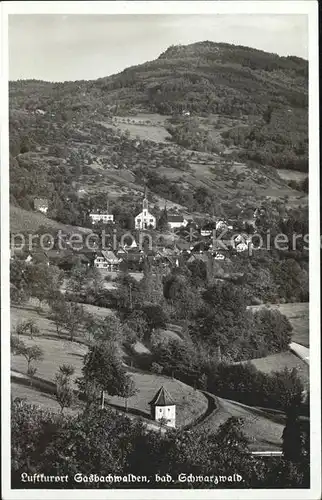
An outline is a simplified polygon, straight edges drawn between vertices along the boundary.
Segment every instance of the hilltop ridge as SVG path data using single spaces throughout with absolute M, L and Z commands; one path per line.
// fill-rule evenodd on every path
M 239 212 L 248 204 L 253 207 L 262 199 L 279 200 L 287 207 L 306 207 L 307 186 L 303 182 L 308 171 L 307 81 L 307 61 L 294 57 L 282 57 L 254 49 L 206 41 L 183 46 L 170 46 L 156 60 L 128 68 L 117 75 L 90 81 L 52 83 L 33 80 L 13 82 L 9 85 L 10 105 L 11 203 L 31 211 L 34 196 L 48 197 L 51 205 L 50 216 L 64 223 L 82 226 L 90 204 L 79 211 L 78 189 L 84 189 L 90 198 L 93 194 L 110 192 L 112 198 L 127 203 L 126 196 L 137 204 L 144 183 L 148 182 L 151 195 L 183 206 L 188 212 L 211 213 L 220 207 L 229 215 L 233 210 Z M 294 174 L 283 177 L 285 169 Z M 200 188 L 204 190 L 202 196 L 197 196 Z

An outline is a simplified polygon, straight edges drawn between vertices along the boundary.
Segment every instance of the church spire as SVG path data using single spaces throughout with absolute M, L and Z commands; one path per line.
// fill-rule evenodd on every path
M 148 200 L 147 196 L 148 192 L 147 186 L 145 185 L 144 193 L 143 204 L 143 210 L 148 210 Z

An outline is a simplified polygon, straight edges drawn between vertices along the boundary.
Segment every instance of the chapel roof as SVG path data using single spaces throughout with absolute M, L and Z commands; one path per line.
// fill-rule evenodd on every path
M 157 392 L 153 398 L 149 403 L 150 405 L 157 406 L 164 406 L 173 405 L 175 404 L 169 392 L 162 385 L 161 387 Z

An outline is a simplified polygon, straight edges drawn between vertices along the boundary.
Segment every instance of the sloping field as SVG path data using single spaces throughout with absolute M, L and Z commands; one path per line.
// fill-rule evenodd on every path
M 57 337 L 55 326 L 52 322 L 44 316 L 39 316 L 31 304 L 28 308 L 11 308 L 11 324 L 13 330 L 17 322 L 34 318 L 42 334 L 32 340 L 27 336 L 21 336 L 27 345 L 37 345 L 44 350 L 44 359 L 37 366 L 36 377 L 53 382 L 60 365 L 65 364 L 72 364 L 75 368 L 74 380 L 81 375 L 81 370 L 83 363 L 83 357 L 87 349 L 84 345 Z M 177 426 L 187 425 L 206 412 L 208 404 L 205 396 L 200 392 L 175 379 L 148 373 L 139 372 L 128 368 L 138 390 L 137 394 L 128 399 L 128 408 L 140 415 L 147 417 L 150 413 L 149 402 L 157 391 L 162 385 L 166 387 L 177 404 Z M 31 397 L 30 401 L 38 404 L 39 400 L 49 408 L 56 408 L 56 404 L 50 396 L 41 393 L 31 387 L 28 393 Z M 26 374 L 27 362 L 22 356 L 11 356 L 12 370 Z M 91 313 L 102 315 L 111 314 L 110 310 L 93 306 L 86 306 Z M 113 404 L 124 408 L 124 398 L 108 397 L 108 401 Z M 25 387 L 21 391 L 15 382 L 12 389 L 14 396 L 22 397 Z
M 169 392 L 176 404 L 176 421 L 178 427 L 189 424 L 206 412 L 208 405 L 206 397 L 199 391 L 175 379 L 143 372 L 129 372 L 139 390 L 137 394 L 128 399 L 128 407 L 143 412 L 146 416 L 150 415 L 150 410 L 149 403 L 159 388 L 163 385 Z M 108 397 L 108 401 L 119 406 L 124 407 L 124 399 L 117 397 Z
M 219 409 L 214 412 L 200 424 L 197 427 L 197 429 L 213 432 L 230 417 L 240 417 L 244 419 L 243 431 L 249 439 L 249 446 L 251 450 L 262 451 L 274 451 L 280 449 L 282 442 L 281 438 L 284 427 L 283 423 L 279 423 L 270 413 L 238 403 L 220 398 L 216 398 Z
M 25 306 L 12 306 L 10 311 L 11 331 L 13 331 L 17 323 L 29 320 L 34 320 L 40 331 L 40 336 L 48 336 L 57 338 L 56 328 L 53 322 L 45 316 L 49 311 L 48 307 L 43 306 L 43 313 L 38 314 L 36 310 L 36 301 L 32 298 Z M 109 309 L 86 304 L 82 304 L 86 312 L 97 316 L 104 317 L 113 313 L 113 311 Z M 79 333 L 82 333 L 81 328 Z
M 140 114 L 135 116 L 119 117 L 114 117 L 113 124 L 105 124 L 104 122 L 100 122 L 101 124 L 110 128 L 120 129 L 122 132 L 129 131 L 131 137 L 144 140 L 149 140 L 158 143 L 167 143 L 171 136 L 164 127 L 165 116 L 158 118 L 158 115 Z
M 294 368 L 297 370 L 299 376 L 303 383 L 305 388 L 309 388 L 309 366 L 305 363 L 297 356 L 292 352 L 289 351 L 275 354 L 262 358 L 252 359 L 251 362 L 259 371 L 266 373 L 271 373 L 275 371 L 281 371 L 286 368 L 290 370 Z
M 189 424 L 201 415 L 206 412 L 208 404 L 204 394 L 177 380 L 153 374 L 133 371 L 129 369 L 129 373 L 134 381 L 138 392 L 128 400 L 128 408 L 143 416 L 148 417 L 150 413 L 149 402 L 162 385 L 169 391 L 177 406 L 177 425 L 180 426 Z M 28 345 L 37 345 L 43 349 L 44 353 L 44 357 L 43 361 L 37 364 L 38 370 L 36 376 L 47 381 L 54 382 L 56 373 L 62 364 L 69 364 L 73 365 L 75 369 L 74 380 L 81 375 L 81 370 L 83 363 L 83 357 L 86 352 L 86 346 L 77 343 L 58 339 L 51 339 L 39 337 L 34 340 L 24 337 L 23 340 Z M 27 364 L 25 359 L 21 356 L 11 356 L 11 366 L 13 370 L 17 372 L 26 373 Z M 124 399 L 119 397 L 110 397 L 106 394 L 106 401 L 114 405 L 124 408 Z M 31 393 L 32 387 L 29 392 L 24 397 L 32 397 L 31 401 L 35 403 L 39 400 L 39 391 L 34 389 Z M 48 407 L 53 407 L 51 399 L 43 395 L 40 400 L 44 404 L 47 399 Z M 13 390 L 13 394 L 18 396 L 19 392 L 17 388 Z
M 65 364 L 73 365 L 75 369 L 75 373 L 73 379 L 81 375 L 81 370 L 83 363 L 83 357 L 87 350 L 86 346 L 73 342 L 68 341 L 61 339 L 51 339 L 43 337 L 38 337 L 33 340 L 23 335 L 21 338 L 27 346 L 38 345 L 44 352 L 44 359 L 36 365 L 38 369 L 37 370 L 36 376 L 47 381 L 54 382 L 55 378 L 55 374 L 58 370 L 60 365 Z M 20 356 L 11 356 L 11 368 L 17 372 L 26 373 L 27 363 L 24 357 Z
M 282 169 L 278 169 L 277 171 L 279 176 L 283 179 L 287 180 L 288 181 L 294 180 L 298 182 L 304 181 L 308 176 L 307 172 L 303 172 L 292 170 Z
M 82 228 L 74 226 L 65 225 L 51 219 L 40 213 L 28 211 L 12 205 L 10 205 L 10 231 L 13 233 L 24 232 L 31 231 L 29 232 L 37 231 L 39 227 L 44 226 L 49 228 L 58 230 L 60 229 L 68 233 L 73 232 L 79 231 L 85 233 L 89 233 L 92 231 L 87 228 Z
M 60 407 L 58 403 L 53 396 L 43 391 L 37 389 L 33 387 L 29 387 L 24 384 L 21 384 L 11 380 L 11 398 L 17 398 L 26 399 L 29 403 L 34 404 L 38 406 L 43 409 L 47 409 L 55 411 L 60 411 Z M 75 414 L 77 411 L 77 409 L 65 409 L 65 413 Z

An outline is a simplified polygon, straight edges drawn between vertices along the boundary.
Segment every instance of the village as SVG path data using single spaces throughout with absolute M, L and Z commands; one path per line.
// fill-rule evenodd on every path
M 116 222 L 113 215 L 108 210 L 108 201 L 106 211 L 100 210 L 94 211 L 89 214 L 92 224 L 94 236 L 98 236 L 97 226 L 106 229 L 107 236 L 103 244 L 98 237 L 90 239 L 83 236 L 82 241 L 72 242 L 66 239 L 64 247 L 53 240 L 47 249 L 47 243 L 42 246 L 36 244 L 30 248 L 27 244 L 23 247 L 16 245 L 11 246 L 12 258 L 16 257 L 24 260 L 28 263 L 44 263 L 48 265 L 56 265 L 65 270 L 69 270 L 76 264 L 85 267 L 93 267 L 106 272 L 116 273 L 128 271 L 134 273 L 142 271 L 142 265 L 146 258 L 151 264 L 160 266 L 165 270 L 198 261 L 202 261 L 206 263 L 211 260 L 228 262 L 238 254 L 247 252 L 251 254 L 253 247 L 251 234 L 240 232 L 233 226 L 234 221 L 213 218 L 205 221 L 201 224 L 192 217 L 179 214 L 168 213 L 165 205 L 163 212 L 166 228 L 159 229 L 157 220 L 149 206 L 147 191 L 146 189 L 142 202 L 142 211 L 134 217 L 135 223 L 133 231 L 124 233 L 116 237 Z M 35 198 L 35 210 L 46 214 L 48 209 L 48 200 Z M 247 220 L 247 231 L 251 227 L 254 233 L 256 218 L 260 212 L 256 208 L 253 215 L 253 220 Z
M 309 227 L 308 57 L 295 46 L 305 40 L 308 29 L 303 15 L 303 27 L 296 15 L 277 24 L 269 16 L 267 29 L 261 15 L 261 30 L 255 29 L 253 17 L 241 16 L 227 24 L 225 15 L 27 16 L 16 25 L 12 15 L 9 80 L 9 195 L 3 205 L 8 218 L 3 291 L 4 355 L 10 359 L 6 377 L 9 379 L 11 405 L 6 405 L 5 434 L 10 435 L 11 489 L 261 489 L 311 488 L 314 475 L 310 468 L 314 450 L 310 438 L 317 432 L 310 418 L 315 389 L 310 377 L 316 366 L 311 331 L 315 324 L 309 321 L 312 302 L 311 264 L 312 219 Z M 294 39 L 294 16 L 299 28 Z

